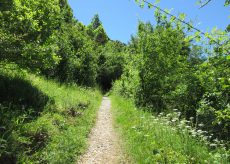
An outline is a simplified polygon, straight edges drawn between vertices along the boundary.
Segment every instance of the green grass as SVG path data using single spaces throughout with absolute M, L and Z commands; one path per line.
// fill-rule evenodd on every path
M 87 136 L 95 121 L 97 109 L 98 109 L 102 98 L 101 93 L 95 89 L 87 89 L 71 84 L 66 85 L 50 80 L 44 78 L 30 73 L 25 70 L 21 69 L 14 65 L 6 64 L 0 68 L 0 144 L 0 163 L 6 161 L 21 163 L 75 163 L 81 153 L 86 150 L 87 142 Z
M 162 118 L 154 116 L 150 113 L 140 109 L 137 109 L 134 104 L 131 100 L 125 99 L 115 95 L 111 95 L 112 103 L 112 110 L 114 115 L 115 123 L 123 139 L 127 153 L 136 163 L 228 163 L 227 151 L 224 151 L 220 149 L 211 150 L 202 142 L 197 139 L 192 137 L 186 132 L 183 133 L 178 131 L 175 127 L 171 125 L 167 125 L 165 122 L 166 120 Z

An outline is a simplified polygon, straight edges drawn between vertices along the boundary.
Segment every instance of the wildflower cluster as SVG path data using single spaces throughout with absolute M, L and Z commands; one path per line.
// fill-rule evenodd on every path
M 181 112 L 180 112 L 176 109 L 174 109 L 172 113 L 164 114 L 165 113 L 161 113 L 153 120 L 159 122 L 160 120 L 160 124 L 164 124 L 166 126 L 170 126 L 173 131 L 180 134 L 181 137 L 187 138 L 183 141 L 188 141 L 188 137 L 189 138 L 191 138 L 201 143 L 206 145 L 211 151 L 216 153 L 211 154 L 217 158 L 223 158 L 227 160 L 230 158 L 229 151 L 226 144 L 225 144 L 223 140 L 218 140 L 216 137 L 215 139 L 213 134 L 210 134 L 206 131 L 201 129 L 205 126 L 201 122 L 200 124 L 196 123 L 193 122 L 195 122 L 193 117 L 190 117 L 189 121 L 181 117 Z

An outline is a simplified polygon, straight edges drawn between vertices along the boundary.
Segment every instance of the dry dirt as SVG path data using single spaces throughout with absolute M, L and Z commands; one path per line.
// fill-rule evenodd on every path
M 82 164 L 111 164 L 126 163 L 128 162 L 124 162 L 124 156 L 122 152 L 122 147 L 121 149 L 119 138 L 114 129 L 113 124 L 111 110 L 110 112 L 111 106 L 111 102 L 109 98 L 103 96 L 103 100 L 100 108 L 98 112 L 98 116 L 95 127 L 93 128 L 89 137 L 89 145 L 88 149 L 85 154 L 82 155 L 77 163 Z

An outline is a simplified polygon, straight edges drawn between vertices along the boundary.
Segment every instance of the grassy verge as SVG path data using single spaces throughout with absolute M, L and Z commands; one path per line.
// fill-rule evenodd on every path
M 180 132 L 175 126 L 166 124 L 166 119 L 160 117 L 156 117 L 151 114 L 140 109 L 137 109 L 132 101 L 122 98 L 118 96 L 113 95 L 111 96 L 112 102 L 112 109 L 114 116 L 116 124 L 119 128 L 119 130 L 124 141 L 127 153 L 131 156 L 136 163 L 203 163 L 228 163 L 229 158 L 227 152 L 221 149 L 210 150 L 206 145 L 197 138 L 192 137 L 188 132 Z
M 96 113 L 101 101 L 101 95 L 99 91 L 94 89 L 85 89 L 72 84 L 66 85 L 62 85 L 58 83 L 32 74 L 13 65 L 8 64 L 0 68 L 0 148 L 0 163 L 7 161 L 14 163 L 75 163 L 80 154 L 85 150 L 86 146 L 87 136 L 96 119 Z

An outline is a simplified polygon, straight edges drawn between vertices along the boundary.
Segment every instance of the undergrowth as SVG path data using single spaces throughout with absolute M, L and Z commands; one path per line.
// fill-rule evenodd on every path
M 88 89 L 77 86 L 73 84 L 62 84 L 30 73 L 11 64 L 2 64 L 0 68 L 0 152 L 0 163 L 75 163 L 80 154 L 85 150 L 86 146 L 87 136 L 96 118 L 96 112 L 101 101 L 101 95 L 99 91 L 95 89 Z
M 125 99 L 115 95 L 112 95 L 112 108 L 115 120 L 115 123 L 121 133 L 127 152 L 136 163 L 224 163 L 222 164 L 229 163 L 229 152 L 223 147 L 211 147 L 215 144 L 210 143 L 207 145 L 208 141 L 204 135 L 198 134 L 202 132 L 198 130 L 191 129 L 191 126 L 185 125 L 185 121 L 183 119 L 180 123 L 178 119 L 170 117 L 174 114 L 163 116 L 163 113 L 159 116 L 155 116 L 148 112 L 141 109 L 136 108 L 134 104 L 131 100 Z M 190 132 L 194 132 L 191 134 Z M 203 140 L 200 138 L 204 138 Z

